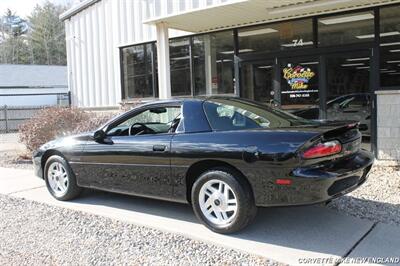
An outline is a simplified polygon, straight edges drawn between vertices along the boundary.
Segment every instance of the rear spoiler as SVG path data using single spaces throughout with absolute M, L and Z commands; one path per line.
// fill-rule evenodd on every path
M 333 129 L 327 131 L 322 134 L 323 138 L 326 140 L 334 139 L 338 139 L 341 143 L 345 143 L 353 141 L 356 139 L 361 137 L 361 133 L 358 131 L 360 123 L 358 122 L 351 121 L 350 123 L 347 122 L 343 123 L 342 121 L 341 125 Z M 333 124 L 329 123 L 329 126 L 333 126 L 336 124 L 332 123 Z

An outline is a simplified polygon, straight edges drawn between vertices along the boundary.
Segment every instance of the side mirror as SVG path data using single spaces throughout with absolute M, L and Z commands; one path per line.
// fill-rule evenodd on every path
M 106 133 L 102 130 L 100 130 L 102 129 L 95 131 L 93 135 L 93 139 L 97 142 L 101 142 L 100 143 L 104 142 L 104 141 L 106 137 Z
M 333 109 L 336 111 L 337 111 L 341 108 L 340 107 L 339 103 L 334 103 L 333 105 Z

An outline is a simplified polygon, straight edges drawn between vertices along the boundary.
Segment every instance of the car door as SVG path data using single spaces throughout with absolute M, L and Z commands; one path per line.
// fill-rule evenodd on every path
M 85 148 L 81 160 L 81 164 L 85 167 L 84 176 L 79 176 L 78 180 L 82 185 L 106 190 L 120 192 L 134 195 L 138 195 L 161 198 L 170 198 L 172 193 L 170 161 L 170 150 L 172 137 L 174 133 L 169 128 L 180 114 L 181 106 L 152 106 L 139 112 L 129 117 L 106 130 L 107 137 L 104 142 L 89 141 Z M 140 123 L 151 129 L 147 132 L 143 132 L 141 128 L 134 125 Z

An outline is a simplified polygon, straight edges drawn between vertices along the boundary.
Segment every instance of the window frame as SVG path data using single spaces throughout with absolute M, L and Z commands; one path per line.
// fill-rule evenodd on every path
M 152 42 L 135 43 L 137 44 L 123 46 L 119 47 L 120 71 L 121 96 L 121 100 L 124 101 L 129 101 L 135 99 L 150 99 L 148 100 L 154 99 L 158 97 L 158 75 L 156 55 L 157 50 L 156 47 L 156 41 L 150 41 Z M 123 51 L 124 49 L 133 47 L 138 46 L 145 46 L 147 45 L 151 45 L 152 56 L 151 57 L 151 64 L 152 86 L 152 96 L 140 98 L 132 98 L 127 96 L 126 93 L 125 86 L 128 84 L 125 84 L 124 61 L 123 55 L 124 55 Z

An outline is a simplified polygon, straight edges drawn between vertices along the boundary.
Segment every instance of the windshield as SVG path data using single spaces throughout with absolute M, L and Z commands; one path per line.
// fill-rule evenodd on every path
M 204 109 L 207 117 L 213 130 L 234 130 L 260 128 L 278 128 L 287 127 L 310 126 L 316 125 L 319 123 L 313 121 L 304 119 L 283 111 L 254 102 L 237 98 L 212 98 L 204 102 Z

